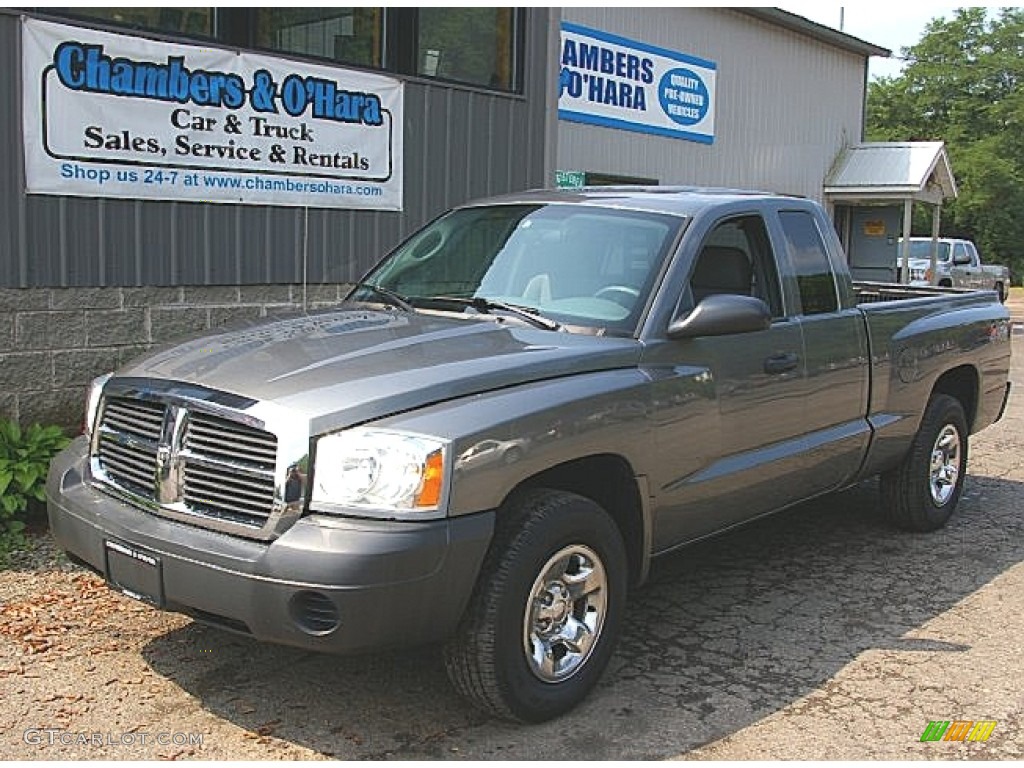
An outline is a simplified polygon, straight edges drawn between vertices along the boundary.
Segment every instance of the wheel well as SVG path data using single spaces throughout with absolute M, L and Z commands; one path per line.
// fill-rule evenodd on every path
M 644 533 L 643 514 L 639 488 L 631 467 L 623 457 L 614 455 L 595 455 L 557 465 L 527 479 L 514 489 L 512 493 L 528 488 L 547 488 L 572 492 L 590 499 L 603 508 L 613 519 L 621 533 L 629 561 L 630 583 L 637 583 L 641 578 L 644 565 Z
M 952 281 L 947 278 L 940 280 L 938 284 L 941 287 L 952 287 Z
M 946 372 L 937 380 L 932 390 L 932 394 L 946 394 L 955 398 L 960 402 L 964 410 L 968 423 L 969 430 L 973 430 L 978 400 L 978 374 L 972 366 L 964 365 Z

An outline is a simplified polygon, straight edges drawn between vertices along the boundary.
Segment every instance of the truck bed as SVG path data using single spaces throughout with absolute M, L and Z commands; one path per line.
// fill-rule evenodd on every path
M 894 301 L 914 298 L 929 297 L 944 295 L 959 295 L 975 293 L 977 289 L 931 286 L 916 286 L 894 283 L 867 281 L 854 281 L 853 285 L 858 304 L 864 304 Z

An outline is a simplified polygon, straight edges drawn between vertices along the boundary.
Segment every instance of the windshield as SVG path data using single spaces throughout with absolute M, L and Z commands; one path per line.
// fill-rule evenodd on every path
M 910 247 L 910 258 L 931 259 L 932 240 L 912 240 Z M 937 246 L 937 261 L 949 261 L 950 243 L 938 241 Z
M 524 309 L 563 324 L 597 328 L 620 333 L 633 333 L 666 255 L 684 219 L 676 216 L 573 205 L 508 205 L 459 209 L 435 221 L 398 248 L 367 276 L 364 281 L 401 295 L 415 307 L 473 311 L 474 304 L 445 302 L 443 298 L 482 299 Z M 373 301 L 371 289 L 356 289 L 351 298 Z

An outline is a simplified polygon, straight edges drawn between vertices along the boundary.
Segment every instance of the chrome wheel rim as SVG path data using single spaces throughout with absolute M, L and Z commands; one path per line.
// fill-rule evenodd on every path
M 961 449 L 961 439 L 958 431 L 954 425 L 946 425 L 939 434 L 932 449 L 929 475 L 929 483 L 932 500 L 935 505 L 940 507 L 945 505 L 953 495 L 960 473 Z
M 605 569 L 598 555 L 591 548 L 581 545 L 570 545 L 560 550 L 547 561 L 532 586 L 526 606 L 523 627 L 523 641 L 527 662 L 531 672 L 542 681 L 550 683 L 559 682 L 573 676 L 583 667 L 596 645 L 602 631 L 606 617 L 608 584 Z

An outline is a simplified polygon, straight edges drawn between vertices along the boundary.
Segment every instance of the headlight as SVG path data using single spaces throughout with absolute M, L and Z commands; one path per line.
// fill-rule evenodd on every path
M 94 379 L 91 383 L 88 390 L 86 402 L 85 419 L 84 430 L 86 435 L 91 435 L 93 431 L 101 398 L 103 387 L 111 377 L 113 373 L 107 373 Z
M 311 506 L 324 511 L 342 511 L 354 508 L 379 513 L 434 513 L 440 508 L 445 482 L 446 442 L 433 437 L 368 428 L 354 428 L 317 439 Z

